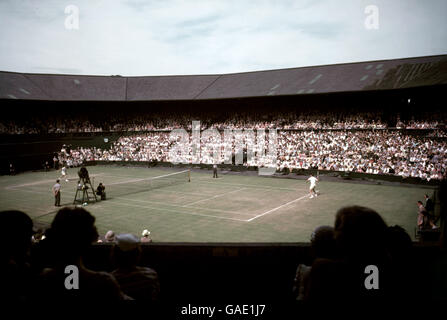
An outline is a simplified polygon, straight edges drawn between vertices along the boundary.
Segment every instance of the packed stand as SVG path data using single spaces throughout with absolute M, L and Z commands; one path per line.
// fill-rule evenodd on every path
M 12 119 L 3 118 L 0 122 L 0 134 L 14 135 L 29 134 L 55 134 L 78 133 L 164 131 L 183 128 L 191 131 L 191 121 L 199 118 L 202 124 L 202 129 L 215 128 L 219 130 L 230 129 L 242 129 L 246 128 L 261 129 L 275 128 L 279 130 L 322 130 L 385 129 L 389 128 L 404 129 L 422 129 L 431 130 L 444 128 L 444 124 L 439 120 L 444 118 L 443 115 L 437 113 L 425 115 L 421 118 L 402 120 L 399 114 L 395 114 L 386 118 L 378 117 L 378 113 L 366 112 L 306 111 L 262 112 L 250 111 L 224 112 L 218 110 L 214 113 L 204 112 L 160 112 L 140 113 L 136 112 L 120 113 L 113 112 L 100 114 L 55 116 Z
M 321 170 L 395 175 L 405 178 L 412 177 L 427 180 L 439 180 L 445 177 L 447 170 L 447 141 L 426 136 L 405 134 L 401 131 L 387 130 L 357 130 L 353 131 L 343 130 L 329 131 L 325 130 L 303 131 L 293 131 L 285 130 L 277 132 L 276 166 L 278 170 L 291 169 L 317 169 Z M 116 140 L 109 149 L 91 148 L 78 148 L 67 153 L 64 149 L 59 155 L 60 162 L 81 164 L 86 161 L 130 161 L 173 162 L 213 164 L 228 163 L 228 158 L 240 152 L 251 153 L 245 160 L 244 165 L 257 167 L 270 165 L 274 157 L 254 152 L 258 149 L 255 129 L 255 136 L 242 132 L 228 138 L 223 131 L 215 135 L 205 136 L 202 131 L 200 150 L 194 158 L 192 138 L 182 143 L 178 137 L 167 132 L 153 132 L 123 136 Z M 184 155 L 182 159 L 175 158 L 175 146 L 183 148 L 179 153 Z M 269 142 L 269 134 L 266 130 L 265 147 Z

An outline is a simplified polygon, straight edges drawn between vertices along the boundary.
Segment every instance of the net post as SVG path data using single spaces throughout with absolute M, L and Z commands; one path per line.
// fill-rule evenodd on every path
M 192 181 L 191 180 L 190 177 L 190 173 L 191 171 L 189 168 L 188 170 L 188 182 Z

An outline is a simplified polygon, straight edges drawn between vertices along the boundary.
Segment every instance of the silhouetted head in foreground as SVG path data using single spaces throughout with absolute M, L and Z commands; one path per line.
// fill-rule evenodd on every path
M 334 258 L 336 249 L 334 234 L 334 228 L 330 226 L 318 226 L 314 231 L 311 236 L 311 246 L 313 253 L 316 258 Z
M 391 226 L 387 229 L 385 237 L 386 241 L 386 247 L 389 255 L 393 262 L 405 262 L 405 259 L 408 259 L 412 249 L 413 245 L 411 238 L 407 232 L 401 226 L 395 225 L 396 226 Z
M 379 214 L 375 211 L 369 208 L 359 206 L 343 207 L 337 212 L 336 217 L 334 232 L 337 247 L 342 256 L 349 259 L 357 260 L 374 259 L 383 255 L 385 242 L 385 233 L 387 229 L 387 225 Z
M 0 213 L 0 225 L 2 229 L 2 239 L 0 242 L 0 302 L 11 301 L 26 301 L 31 294 L 32 274 L 29 262 L 29 250 L 31 247 L 33 231 L 33 223 L 30 217 L 22 211 L 4 211 Z
M 33 233 L 33 223 L 30 217 L 22 211 L 4 211 L 0 213 L 0 225 L 2 229 L 2 241 L 0 241 L 0 249 L 2 261 L 8 260 L 12 260 L 16 262 L 20 262 L 23 260 L 31 245 L 31 241 Z
M 95 217 L 83 208 L 73 208 L 65 207 L 57 213 L 51 225 L 51 227 L 47 232 L 47 238 L 51 245 L 51 247 L 57 251 L 58 256 L 56 256 L 58 262 L 65 263 L 67 262 L 76 263 L 93 242 L 97 240 L 98 236 L 97 230 L 95 226 Z

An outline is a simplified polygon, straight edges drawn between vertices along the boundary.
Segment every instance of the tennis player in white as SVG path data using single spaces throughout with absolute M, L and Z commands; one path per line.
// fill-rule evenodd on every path
M 67 177 L 66 168 L 64 165 L 61 170 L 61 177 L 59 177 L 63 179 L 67 182 L 69 181 Z
M 316 184 L 318 181 L 318 179 L 312 175 L 306 180 L 310 182 L 310 189 L 309 187 L 310 198 L 317 197 L 318 195 L 315 189 L 316 185 Z

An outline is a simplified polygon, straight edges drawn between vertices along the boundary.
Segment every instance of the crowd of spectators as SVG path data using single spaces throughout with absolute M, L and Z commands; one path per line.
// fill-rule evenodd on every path
M 432 138 L 425 135 L 408 134 L 398 130 L 281 130 L 277 134 L 276 160 L 274 155 L 256 152 L 259 148 L 255 130 L 252 137 L 242 131 L 229 139 L 221 131 L 216 135 L 205 136 L 202 131 L 200 152 L 193 153 L 193 145 L 191 136 L 186 143 L 167 132 L 153 132 L 125 135 L 116 140 L 109 149 L 93 148 L 79 148 L 61 152 L 59 158 L 61 162 L 81 164 L 85 161 L 130 161 L 175 162 L 214 164 L 231 163 L 233 155 L 241 152 L 250 155 L 244 158 L 244 165 L 258 167 L 274 165 L 279 170 L 290 169 L 313 169 L 333 171 L 354 172 L 373 174 L 388 174 L 400 176 L 404 178 L 413 177 L 425 180 L 442 180 L 447 172 L 447 140 Z M 175 146 L 181 146 L 183 157 L 176 159 Z M 269 147 L 269 134 L 266 130 L 265 149 Z
M 311 237 L 311 252 L 314 258 L 311 265 L 300 264 L 297 269 L 293 289 L 296 299 L 300 300 L 317 302 L 340 301 L 356 301 L 366 299 L 374 301 L 379 301 L 384 299 L 403 300 L 410 299 L 414 286 L 411 282 L 411 273 L 416 272 L 412 267 L 410 261 L 412 246 L 411 238 L 401 226 L 388 226 L 377 212 L 369 208 L 359 206 L 343 207 L 337 211 L 334 225 L 317 227 Z M 386 290 L 370 290 L 372 287 L 367 288 L 367 284 L 374 287 L 374 281 L 365 281 L 367 266 L 377 267 L 376 272 L 380 272 L 380 276 L 376 278 L 376 289 L 379 289 L 379 278 L 381 282 L 380 288 L 386 287 Z
M 170 113 L 166 111 L 115 113 L 105 114 L 101 117 L 80 115 L 63 119 L 56 116 L 34 118 L 21 121 L 0 120 L 0 134 L 16 134 L 100 132 L 121 132 L 120 137 L 108 148 L 82 147 L 61 151 L 54 162 L 69 167 L 76 167 L 87 161 L 135 161 L 216 164 L 235 162 L 232 158 L 236 154 L 245 153 L 242 164 L 255 167 L 274 166 L 279 170 L 307 169 L 396 175 L 404 178 L 413 177 L 428 180 L 439 180 L 445 177 L 447 170 L 447 143 L 442 114 L 422 114 L 420 120 L 392 112 L 385 117 L 384 113 L 310 110 L 300 112 L 288 110 L 279 111 L 249 111 L 227 112 L 221 110 L 210 112 L 187 112 Z M 259 143 L 258 137 L 252 138 L 246 133 L 252 130 L 256 136 L 257 130 L 266 129 L 266 142 L 269 137 L 269 130 L 277 129 L 277 152 L 260 156 L 259 152 L 252 152 Z M 192 136 L 192 120 L 199 120 L 202 134 L 198 153 Z M 171 131 L 175 129 L 185 129 L 190 136 L 187 141 L 172 137 Z M 217 129 L 218 135 L 204 136 L 202 132 L 207 129 Z M 227 139 L 225 130 L 233 130 L 234 137 Z M 221 153 L 216 156 L 216 149 Z
M 435 114 L 425 115 L 421 119 L 413 117 L 409 119 L 402 119 L 398 113 L 386 118 L 372 112 L 356 112 L 352 113 L 332 111 L 306 111 L 301 112 L 291 111 L 249 112 L 245 111 L 231 112 L 216 111 L 215 113 L 190 113 L 181 111 L 181 113 L 169 112 L 129 113 L 109 113 L 98 116 L 76 115 L 37 117 L 13 119 L 0 119 L 0 134 L 18 135 L 23 134 L 48 134 L 114 132 L 164 131 L 182 128 L 191 131 L 191 120 L 200 119 L 203 129 L 214 128 L 221 130 L 226 129 L 248 128 L 259 129 L 265 128 L 288 129 L 300 129 L 304 130 L 317 129 L 335 130 L 344 129 L 385 129 L 389 128 L 406 129 L 438 129 L 443 127 L 442 117 Z
M 65 207 L 58 211 L 44 237 L 40 236 L 39 241 L 35 241 L 36 236 L 31 218 L 21 211 L 0 211 L 0 221 L 6 237 L 1 243 L 0 268 L 0 278 L 2 285 L 0 289 L 0 298 L 3 302 L 12 301 L 28 302 L 33 301 L 51 302 L 64 301 L 99 301 L 136 300 L 145 301 L 145 307 L 157 306 L 160 300 L 160 284 L 157 272 L 149 267 L 140 265 L 142 251 L 140 238 L 132 234 L 123 234 L 113 235 L 112 246 L 112 259 L 107 264 L 115 268 L 112 272 L 108 272 L 89 269 L 85 264 L 85 258 L 98 238 L 98 234 L 95 224 L 95 217 L 83 208 Z M 330 301 L 346 301 L 363 300 L 374 301 L 385 299 L 406 299 L 417 293 L 414 287 L 421 280 L 412 276 L 415 271 L 411 266 L 412 242 L 406 231 L 398 226 L 388 226 L 377 212 L 369 208 L 357 206 L 349 206 L 336 211 L 334 226 L 319 226 L 311 236 L 311 265 L 299 265 L 293 285 L 296 299 L 315 302 Z M 380 276 L 366 278 L 371 271 L 365 272 L 372 266 L 380 270 Z M 191 285 L 195 285 L 195 278 L 190 278 Z M 206 294 L 213 294 L 208 292 L 202 292 L 202 298 Z M 219 291 L 219 287 L 213 289 Z
M 29 302 L 33 301 L 52 302 L 64 300 L 73 301 L 97 301 L 136 300 L 145 301 L 147 305 L 155 305 L 159 300 L 160 285 L 157 272 L 146 266 L 140 266 L 141 248 L 139 238 L 131 234 L 118 234 L 108 243 L 112 245 L 112 257 L 109 263 L 114 269 L 111 273 L 89 269 L 85 264 L 85 258 L 91 248 L 92 244 L 98 240 L 98 234 L 95 224 L 95 217 L 83 208 L 71 207 L 65 207 L 58 211 L 52 222 L 51 227 L 43 233 L 42 229 L 34 232 L 32 219 L 22 211 L 6 211 L 0 212 L 0 222 L 5 231 L 5 240 L 1 242 L 0 269 L 0 298 L 2 302 L 12 301 Z
M 278 164 L 279 168 L 301 168 L 305 169 L 314 168 L 324 170 L 354 172 L 377 174 L 391 174 L 405 177 L 416 177 L 426 180 L 441 179 L 445 176 L 447 168 L 447 142 L 414 135 L 404 134 L 399 131 L 380 130 L 382 131 L 317 131 L 279 132 Z

